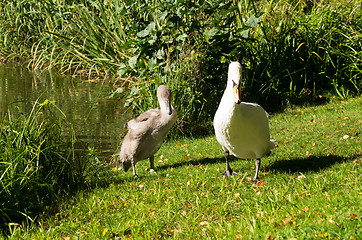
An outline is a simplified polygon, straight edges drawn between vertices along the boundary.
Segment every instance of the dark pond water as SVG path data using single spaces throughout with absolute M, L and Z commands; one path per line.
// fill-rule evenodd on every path
M 18 107 L 25 113 L 30 112 L 35 101 L 41 96 L 46 99 L 56 101 L 56 105 L 65 113 L 67 117 L 74 125 L 78 139 L 87 144 L 95 146 L 101 156 L 105 158 L 110 158 L 116 151 L 119 146 L 121 135 L 124 131 L 123 126 L 129 116 L 123 109 L 123 102 L 120 100 L 121 96 L 109 97 L 115 88 L 111 83 L 103 82 L 89 82 L 82 80 L 61 76 L 47 72 L 38 73 L 32 72 L 21 66 L 16 66 L 0 65 L 0 114 L 3 118 L 9 112 L 14 113 Z

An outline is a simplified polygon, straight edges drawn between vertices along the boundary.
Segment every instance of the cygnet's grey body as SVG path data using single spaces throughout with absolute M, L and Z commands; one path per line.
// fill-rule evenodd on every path
M 120 158 L 122 164 L 125 172 L 132 166 L 133 170 L 133 176 L 137 177 L 135 166 L 137 162 L 149 158 L 150 160 L 150 171 L 154 171 L 154 154 L 158 151 L 172 126 L 175 122 L 177 117 L 177 113 L 171 102 L 171 91 L 167 86 L 162 85 L 157 88 L 157 95 L 160 109 L 152 109 L 145 112 L 140 115 L 135 119 L 129 121 L 127 125 L 128 129 L 128 133 L 125 137 L 121 147 Z

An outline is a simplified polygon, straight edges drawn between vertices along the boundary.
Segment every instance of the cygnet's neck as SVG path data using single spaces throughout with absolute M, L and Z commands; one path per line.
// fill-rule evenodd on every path
M 172 115 L 173 113 L 173 107 L 171 103 L 167 100 L 160 100 L 159 102 L 160 108 L 160 112 L 161 110 L 162 115 Z

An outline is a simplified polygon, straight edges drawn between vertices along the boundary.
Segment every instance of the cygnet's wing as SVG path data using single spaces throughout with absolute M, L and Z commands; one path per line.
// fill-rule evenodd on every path
M 143 113 L 136 118 L 131 120 L 127 124 L 128 132 L 124 139 L 121 147 L 120 158 L 123 164 L 124 170 L 127 171 L 130 166 L 131 161 L 136 155 L 138 151 L 143 149 L 140 143 L 148 143 L 144 139 L 146 140 L 153 128 L 153 123 L 159 115 L 158 111 L 156 109 L 152 109 Z
M 129 131 L 131 131 L 135 134 L 139 133 L 141 134 L 147 131 L 152 125 L 152 124 L 156 118 L 160 116 L 160 111 L 156 109 L 152 109 L 143 113 L 136 118 L 128 122 L 128 127 Z

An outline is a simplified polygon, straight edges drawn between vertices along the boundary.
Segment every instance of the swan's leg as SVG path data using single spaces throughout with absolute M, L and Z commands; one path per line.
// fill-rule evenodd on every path
M 257 182 L 259 181 L 258 174 L 260 167 L 261 159 L 257 159 L 255 163 L 256 168 L 256 172 L 254 178 L 250 181 L 253 182 Z
M 228 161 L 229 151 L 227 150 L 225 150 L 225 155 L 226 165 L 226 169 L 224 175 L 227 177 L 234 175 L 237 175 L 237 172 L 234 172 L 231 168 Z
M 155 173 L 156 171 L 154 169 L 154 155 L 153 155 L 149 158 L 150 160 L 150 171 L 151 173 Z
M 136 178 L 139 176 L 136 174 L 136 166 L 135 168 L 136 162 L 132 160 L 133 175 L 134 178 Z

